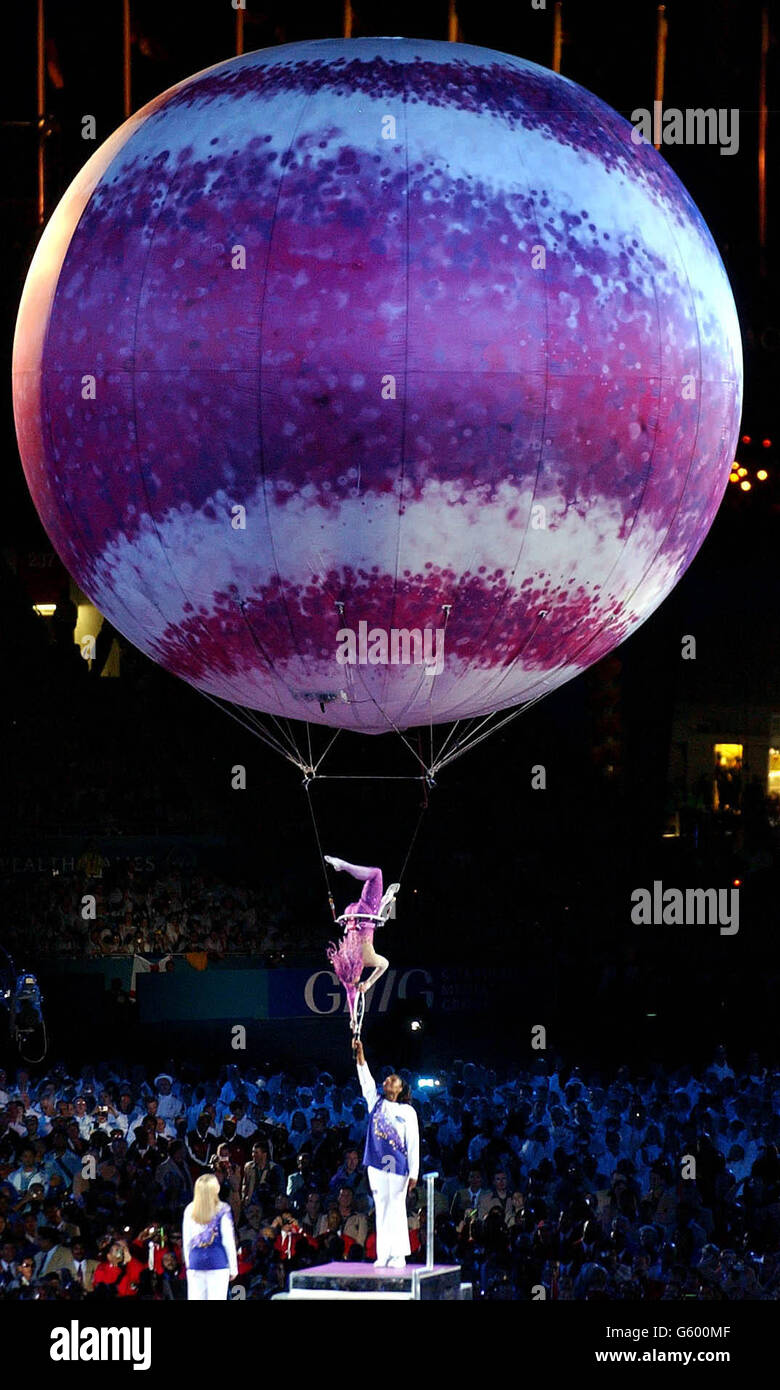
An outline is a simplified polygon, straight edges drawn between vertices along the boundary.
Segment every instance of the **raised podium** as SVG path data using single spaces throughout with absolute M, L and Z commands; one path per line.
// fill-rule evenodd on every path
M 426 1264 L 408 1264 L 402 1269 L 371 1264 L 339 1261 L 291 1272 L 288 1292 L 277 1294 L 274 1299 L 345 1300 L 448 1301 L 472 1301 L 472 1285 L 461 1281 L 460 1266 L 438 1265 L 434 1264 L 434 1234 L 432 1222 L 426 1231 Z M 434 1172 L 425 1175 L 428 1212 L 433 1210 L 434 1182 L 438 1175 Z
M 471 1284 L 461 1284 L 461 1270 L 459 1266 L 409 1264 L 403 1269 L 380 1267 L 370 1264 L 339 1261 L 290 1273 L 289 1291 L 275 1297 L 287 1299 L 387 1300 L 402 1301 L 458 1301 L 472 1298 Z

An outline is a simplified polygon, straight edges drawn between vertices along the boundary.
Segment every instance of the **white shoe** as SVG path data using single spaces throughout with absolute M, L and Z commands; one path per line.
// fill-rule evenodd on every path
M 387 1267 L 397 1269 L 405 1269 L 406 1265 L 406 1261 L 404 1257 L 391 1257 L 387 1262 Z
M 392 905 L 400 889 L 400 883 L 395 883 L 390 885 L 384 894 L 379 907 L 377 915 L 378 919 L 384 922 L 389 916 Z

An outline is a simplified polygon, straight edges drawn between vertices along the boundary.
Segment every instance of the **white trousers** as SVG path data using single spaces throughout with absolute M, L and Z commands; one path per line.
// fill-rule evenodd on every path
M 375 1206 L 377 1249 L 377 1263 L 384 1266 L 391 1258 L 404 1259 L 410 1254 L 410 1246 L 406 1206 L 407 1176 L 383 1171 L 368 1165 L 368 1178 Z
M 225 1301 L 228 1296 L 228 1289 L 230 1273 L 228 1268 L 203 1271 L 187 1270 L 187 1295 L 189 1300 Z

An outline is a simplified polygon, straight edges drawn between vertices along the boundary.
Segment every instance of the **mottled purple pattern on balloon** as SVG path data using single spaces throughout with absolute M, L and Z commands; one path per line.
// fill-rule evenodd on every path
M 81 586 L 121 630 L 169 669 L 213 693 L 260 709 L 373 731 L 509 706 L 561 683 L 610 650 L 654 610 L 702 545 L 724 490 L 740 420 L 741 364 L 738 325 L 725 273 L 700 215 L 665 161 L 650 147 L 633 144 L 629 124 L 578 86 L 524 61 L 464 45 L 370 39 L 289 45 L 225 63 L 163 94 L 119 132 L 77 214 L 63 204 L 55 214 L 20 311 L 15 353 L 17 430 L 29 486 L 52 541 Z M 344 626 L 442 628 L 447 604 L 445 671 L 433 680 L 416 668 L 343 668 L 336 663 L 336 632 Z M 81 399 L 84 376 L 96 377 L 97 400 Z M 230 525 L 235 506 L 246 507 L 246 531 Z M 387 115 L 397 122 L 395 139 L 381 138 Z M 235 247 L 244 247 L 246 269 L 234 269 Z M 49 318 L 37 355 L 42 303 Z

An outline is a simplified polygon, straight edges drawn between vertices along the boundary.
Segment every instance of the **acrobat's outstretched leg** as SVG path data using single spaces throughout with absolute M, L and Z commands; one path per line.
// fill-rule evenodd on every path
M 366 993 L 381 977 L 387 970 L 389 966 L 389 960 L 374 951 L 373 942 L 368 940 L 364 943 L 363 956 L 364 965 L 374 967 L 371 974 L 366 981 L 361 983 L 358 987 L 361 992 Z
M 336 857 L 330 856 L 324 856 L 325 860 L 337 871 L 345 871 L 364 884 L 360 900 L 360 911 L 369 914 L 377 914 L 382 900 L 383 890 L 382 874 L 380 868 L 355 865 Z

